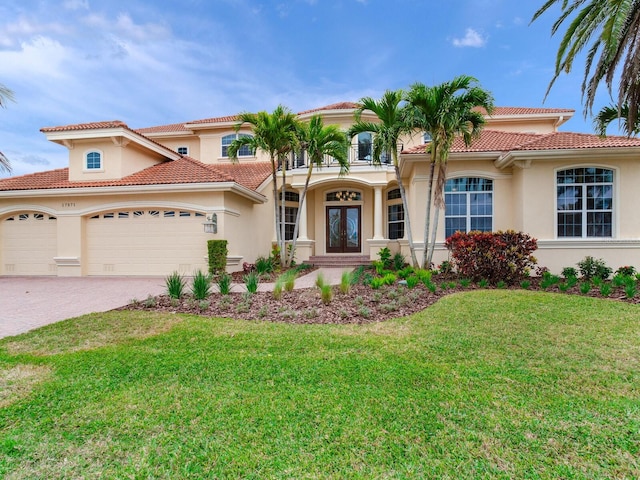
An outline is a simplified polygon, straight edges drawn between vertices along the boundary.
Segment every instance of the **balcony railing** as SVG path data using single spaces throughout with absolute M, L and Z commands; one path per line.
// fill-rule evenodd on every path
M 355 144 L 350 146 L 348 154 L 349 163 L 351 166 L 362 165 L 372 165 L 372 149 L 371 145 L 359 145 Z M 303 151 L 286 160 L 286 170 L 298 169 L 307 169 L 309 165 L 307 153 Z M 325 155 L 322 164 L 323 167 L 335 167 L 339 166 L 338 162 L 331 156 Z M 381 165 L 387 165 L 391 163 L 391 157 L 388 153 L 381 156 Z

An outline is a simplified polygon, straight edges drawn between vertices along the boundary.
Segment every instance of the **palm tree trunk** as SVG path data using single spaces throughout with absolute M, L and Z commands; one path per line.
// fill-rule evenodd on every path
M 280 209 L 280 235 L 281 243 L 280 247 L 281 267 L 285 267 L 287 255 L 286 246 L 285 221 L 286 217 L 285 212 L 286 174 L 286 168 L 285 161 L 281 162 L 282 174 L 281 200 Z
M 435 169 L 435 164 L 432 154 L 432 160 L 430 164 L 430 170 L 429 175 L 426 205 L 424 237 L 424 243 L 422 263 L 422 268 L 425 269 L 429 268 L 428 257 L 429 234 L 430 228 L 430 222 L 433 191 L 433 185 Z
M 431 240 L 429 246 L 427 261 L 428 265 L 432 264 L 433 257 L 436 240 L 437 231 L 437 227 L 439 222 L 439 216 L 441 209 L 436 207 L 434 218 L 434 226 L 431 232 Z
M 279 200 L 278 190 L 277 183 L 278 185 L 277 176 L 275 159 L 272 155 L 271 161 L 272 165 L 272 177 L 273 187 L 274 207 L 275 213 L 274 217 L 276 234 L 276 243 L 279 247 L 281 243 L 281 234 L 279 226 L 280 222 L 279 215 L 280 217 Z
M 291 250 L 287 258 L 287 262 L 286 266 L 290 267 L 293 261 L 297 240 L 302 209 L 306 208 L 305 201 L 311 176 L 313 163 L 310 163 L 308 169 L 303 190 L 300 196 L 299 205 L 297 213 L 296 218 L 294 229 L 293 238 L 291 246 Z
M 444 190 L 446 179 L 447 163 L 441 160 L 439 163 L 438 176 L 434 200 L 434 204 L 436 208 L 434 219 L 434 223 L 431 234 L 431 241 L 429 247 L 428 256 L 427 260 L 429 265 L 432 263 L 439 221 L 439 215 L 441 210 L 445 208 L 444 195 Z
M 400 171 L 396 161 L 395 169 L 395 173 L 403 204 L 404 215 L 405 225 L 405 229 L 409 245 L 412 264 L 414 268 L 418 268 L 418 263 L 413 242 L 413 238 L 410 217 L 408 206 L 408 202 L 406 197 L 406 193 L 401 177 Z

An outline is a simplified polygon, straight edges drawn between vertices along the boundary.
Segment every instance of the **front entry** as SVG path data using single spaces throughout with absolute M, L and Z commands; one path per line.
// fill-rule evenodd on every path
M 326 210 L 327 239 L 326 246 L 327 253 L 361 253 L 361 206 L 328 206 Z

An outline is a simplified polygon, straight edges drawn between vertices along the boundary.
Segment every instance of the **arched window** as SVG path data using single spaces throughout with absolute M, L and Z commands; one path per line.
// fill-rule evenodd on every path
M 465 232 L 472 231 L 493 231 L 493 204 L 492 200 L 493 190 L 493 180 L 475 177 L 464 177 L 447 180 L 445 186 L 445 237 L 447 238 L 457 231 Z
M 222 143 L 221 157 L 228 157 L 228 148 L 231 143 L 238 138 L 245 137 L 251 137 L 251 135 L 241 133 L 239 134 L 230 134 L 222 137 Z M 253 156 L 253 152 L 252 152 L 250 147 L 244 144 L 238 151 L 238 157 L 249 156 Z
M 102 170 L 102 156 L 101 152 L 95 150 L 86 153 L 85 158 L 85 170 Z
M 591 237 L 613 237 L 613 170 L 593 167 L 584 167 L 558 171 L 556 175 L 557 187 L 557 233 L 558 237 L 586 238 Z
M 387 222 L 388 238 L 393 240 L 404 238 L 404 229 L 405 223 L 404 208 L 402 202 L 400 191 L 399 189 L 394 189 L 387 192 Z

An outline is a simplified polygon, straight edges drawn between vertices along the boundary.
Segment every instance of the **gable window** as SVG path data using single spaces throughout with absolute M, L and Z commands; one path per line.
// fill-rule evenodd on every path
M 232 134 L 222 137 L 222 146 L 221 157 L 228 157 L 228 148 L 231 143 L 235 140 L 242 137 L 251 137 L 251 135 L 245 134 L 239 133 L 241 134 Z M 252 152 L 250 147 L 244 144 L 238 151 L 238 157 L 249 156 L 253 156 L 253 152 Z
M 102 170 L 102 156 L 101 152 L 97 151 L 91 151 L 86 154 L 85 159 L 85 166 L 86 170 Z
M 188 147 L 184 146 L 182 146 L 177 148 L 177 153 L 183 155 L 188 155 L 189 151 Z
M 400 191 L 399 189 L 389 190 L 387 194 L 387 218 L 388 238 L 393 240 L 404 238 L 404 228 L 405 224 L 404 209 L 402 202 Z
M 475 177 L 464 177 L 447 180 L 445 186 L 445 237 L 447 238 L 457 231 L 465 232 L 474 231 L 493 231 L 493 207 L 492 202 L 493 180 Z
M 557 187 L 557 233 L 558 237 L 586 238 L 591 237 L 613 237 L 613 170 L 591 167 L 558 171 L 556 175 Z

